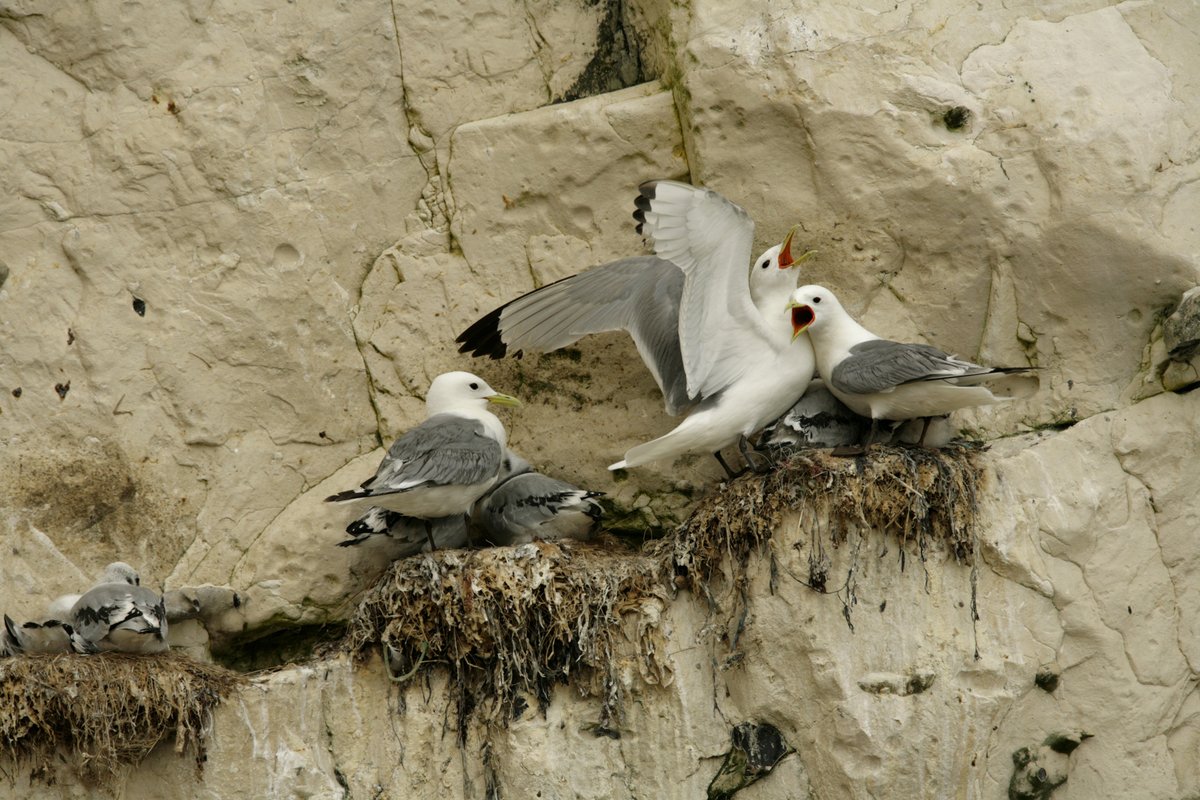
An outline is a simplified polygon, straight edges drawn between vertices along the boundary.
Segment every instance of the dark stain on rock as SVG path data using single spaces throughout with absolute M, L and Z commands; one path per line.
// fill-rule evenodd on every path
M 135 296 L 132 301 L 133 310 L 140 316 L 144 318 L 146 310 L 146 305 L 145 301 Z
M 961 130 L 969 125 L 972 115 L 971 110 L 963 106 L 955 106 L 945 111 L 942 118 L 947 129 L 953 131 Z
M 1048 668 L 1042 668 L 1036 674 L 1034 680 L 1035 685 L 1039 688 L 1048 693 L 1052 693 L 1058 688 L 1060 680 L 1060 675 L 1052 669 Z
M 45 534 L 64 552 L 72 553 L 85 571 L 97 571 L 112 559 L 141 552 L 140 542 L 152 541 L 156 544 L 136 566 L 144 575 L 165 575 L 195 535 L 194 511 L 146 480 L 117 444 L 92 437 L 76 439 L 40 439 L 0 454 L 0 469 L 8 478 L 0 484 L 0 505 Z
M 767 776 L 783 758 L 796 751 L 788 745 L 778 728 L 769 723 L 743 722 L 734 727 L 731 734 L 732 745 L 717 773 L 709 784 L 707 791 L 707 800 L 729 800 L 740 790 Z
M 167 103 L 167 109 L 171 114 L 176 115 L 180 114 L 180 110 L 176 103 L 172 100 Z
M 73 344 L 76 339 L 73 329 L 69 328 L 67 330 L 67 345 L 69 346 Z
M 69 380 L 64 383 L 56 383 L 54 387 L 55 392 L 59 395 L 60 401 L 65 399 L 70 389 L 70 382 Z
M 9 274 L 9 269 L 7 265 L 2 261 L 0 261 L 0 288 L 2 288 L 8 278 Z
M 22 387 L 16 387 L 11 391 L 13 398 L 20 398 L 23 393 Z
M 595 53 L 575 81 L 554 103 L 567 102 L 618 90 L 648 81 L 655 76 L 649 74 L 642 52 L 644 46 L 632 26 L 627 27 L 624 10 L 624 0 L 605 0 L 605 10 L 598 29 Z

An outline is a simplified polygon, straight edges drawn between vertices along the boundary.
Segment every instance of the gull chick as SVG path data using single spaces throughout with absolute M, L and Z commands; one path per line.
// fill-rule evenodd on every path
M 473 503 L 497 482 L 506 443 L 506 433 L 501 421 L 487 409 L 489 404 L 515 406 L 521 404 L 514 398 L 497 392 L 478 376 L 457 370 L 437 376 L 431 384 L 426 397 L 427 419 L 397 439 L 389 449 L 374 475 L 362 483 L 359 489 L 344 491 L 326 498 L 326 502 L 346 504 L 363 514 L 371 514 L 374 507 L 423 520 L 430 547 L 435 547 L 431 520 L 467 514 Z
M 82 595 L 70 612 L 70 639 L 73 649 L 80 653 L 95 653 L 109 651 L 132 653 L 160 653 L 170 649 L 166 640 L 168 623 L 162 595 L 142 586 L 136 572 L 126 564 L 117 561 L 106 569 L 106 578 Z M 108 577 L 116 577 L 117 581 L 105 582 Z
M 819 285 L 807 285 L 794 290 L 791 305 L 793 336 L 808 334 L 815 352 L 818 372 L 825 378 L 827 388 L 852 411 L 873 421 L 867 445 L 873 440 L 878 420 L 924 419 L 927 430 L 929 418 L 945 415 L 955 410 L 1029 396 L 1037 390 L 1038 382 L 1032 367 L 987 367 L 958 358 L 929 345 L 894 342 L 877 336 L 852 319 L 831 291 Z M 924 432 L 918 444 L 924 444 Z
M 529 543 L 535 539 L 546 541 L 566 539 L 587 540 L 595 533 L 603 511 L 597 500 L 603 494 L 581 489 L 561 480 L 534 471 L 525 459 L 509 449 L 506 454 L 501 476 L 496 486 L 475 505 L 475 517 L 491 542 L 501 546 Z

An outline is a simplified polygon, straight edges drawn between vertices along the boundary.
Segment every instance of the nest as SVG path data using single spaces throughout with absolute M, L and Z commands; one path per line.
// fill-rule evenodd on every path
M 475 551 L 448 551 L 397 561 L 364 600 L 350 624 L 346 647 L 360 656 L 374 643 L 382 643 L 392 680 L 407 680 L 424 664 L 446 665 L 457 709 L 459 738 L 465 740 L 468 717 L 476 713 L 487 723 L 502 725 L 520 714 L 532 696 L 544 711 L 554 686 L 575 675 L 579 691 L 604 698 L 596 733 L 614 735 L 619 726 L 625 669 L 634 669 L 650 684 L 669 680 L 656 625 L 669 596 L 660 560 L 624 551 L 618 546 L 565 542 L 532 544 Z
M 79 776 L 88 785 L 111 786 L 124 765 L 136 765 L 158 744 L 174 735 L 176 754 L 193 751 L 198 773 L 206 757 L 206 735 L 214 708 L 242 679 L 234 673 L 176 655 L 149 656 L 108 653 L 83 656 L 73 654 L 20 656 L 0 660 L 0 748 L 14 764 L 28 763 L 33 777 L 52 781 L 52 766 L 61 750 L 73 755 Z
M 929 547 L 945 548 L 960 564 L 968 561 L 973 553 L 979 469 L 976 459 L 980 446 L 957 444 L 938 450 L 910 447 L 875 446 L 868 457 L 852 458 L 834 457 L 824 450 L 801 450 L 780 462 L 768 475 L 747 477 L 725 484 L 704 500 L 671 540 L 670 554 L 678 584 L 696 590 L 716 575 L 723 563 L 742 565 L 782 523 L 786 515 L 799 515 L 801 526 L 817 533 L 825 530 L 834 544 L 844 542 L 852 533 L 876 530 L 899 539 L 902 545 L 914 542 L 923 558 Z
M 865 459 L 833 458 L 825 451 L 805 450 L 785 459 L 768 476 L 751 475 L 719 486 L 673 534 L 631 553 L 617 544 L 543 543 L 474 551 L 444 551 L 397 561 L 366 597 L 351 621 L 344 647 L 361 656 L 380 643 L 393 680 L 406 681 L 430 664 L 446 665 L 456 705 L 460 742 L 466 735 L 468 716 L 481 713 L 486 723 L 503 725 L 523 710 L 530 695 L 545 709 L 553 686 L 572 678 L 582 693 L 603 698 L 597 734 L 619 735 L 624 669 L 635 668 L 646 683 L 666 683 L 670 678 L 658 630 L 659 619 L 676 588 L 687 588 L 710 601 L 710 612 L 721 606 L 710 587 L 725 573 L 740 600 L 726 610 L 736 622 L 724 629 L 734 652 L 749 601 L 744 573 L 751 554 L 759 550 L 787 518 L 799 515 L 803 527 L 839 542 L 871 528 L 916 545 L 922 557 L 931 546 L 943 548 L 959 561 L 969 560 L 973 549 L 979 447 L 961 444 L 937 451 L 914 448 L 875 447 Z

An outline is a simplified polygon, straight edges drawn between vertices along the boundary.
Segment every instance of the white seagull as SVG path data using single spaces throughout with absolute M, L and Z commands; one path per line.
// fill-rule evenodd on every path
M 71 645 L 77 653 L 91 653 L 113 651 L 132 653 L 155 653 L 168 651 L 169 646 L 166 640 L 168 624 L 163 597 L 150 589 L 140 586 L 140 579 L 132 568 L 120 561 L 106 568 L 106 577 L 118 577 L 116 581 L 99 583 L 81 596 L 72 609 L 69 620 Z
M 611 469 L 642 464 L 696 450 L 711 450 L 730 473 L 718 450 L 774 420 L 802 394 L 812 371 L 813 356 L 807 341 L 792 342 L 784 309 L 796 279 L 789 270 L 810 255 L 792 258 L 791 237 L 764 252 L 748 269 L 754 227 L 746 212 L 714 191 L 672 181 L 651 181 L 641 185 L 634 215 L 657 255 L 626 259 L 602 265 L 530 292 L 492 311 L 459 335 L 460 351 L 500 358 L 510 351 L 549 351 L 569 345 L 587 334 L 616 330 L 629 332 L 664 396 L 667 413 L 674 415 L 695 407 L 695 414 L 668 435 L 633 449 Z
M 817 367 L 830 391 L 855 413 L 873 420 L 867 446 L 873 441 L 878 420 L 924 419 L 927 430 L 929 418 L 945 415 L 955 410 L 1028 396 L 1037 390 L 1038 382 L 1033 367 L 985 367 L 956 357 L 929 345 L 902 343 L 879 338 L 850 317 L 833 293 L 819 285 L 804 285 L 793 292 L 791 306 L 793 336 L 809 335 L 816 355 Z M 917 444 L 924 444 L 924 432 Z
M 520 404 L 515 398 L 497 392 L 479 377 L 462 371 L 445 373 L 433 379 L 426 397 L 427 419 L 395 441 L 382 461 L 375 475 L 363 482 L 359 489 L 341 492 L 326 498 L 327 502 L 343 503 L 369 515 L 373 506 L 423 520 L 430 547 L 435 547 L 431 520 L 468 513 L 473 503 L 496 483 L 506 443 L 506 433 L 501 421 L 487 409 L 488 403 L 513 406 Z
M 595 532 L 604 511 L 596 500 L 602 493 L 583 490 L 564 481 L 535 472 L 525 459 L 509 449 L 506 455 L 501 477 L 496 486 L 476 504 L 475 517 L 490 542 L 502 546 L 528 543 L 535 539 L 546 541 L 565 539 L 588 540 Z

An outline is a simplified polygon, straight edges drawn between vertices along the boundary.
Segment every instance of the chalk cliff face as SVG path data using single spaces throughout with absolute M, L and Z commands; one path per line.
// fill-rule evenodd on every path
M 979 438 L 998 440 L 985 458 L 973 626 L 970 568 L 939 558 L 900 569 L 896 542 L 869 536 L 858 555 L 858 602 L 850 631 L 840 602 L 785 579 L 772 590 L 766 551 L 751 559 L 743 659 L 724 666 L 705 637 L 706 602 L 681 591 L 664 612 L 674 679 L 666 688 L 629 681 L 633 698 L 620 739 L 594 737 L 595 701 L 561 689 L 544 718 L 530 712 L 493 744 L 492 771 L 510 797 L 702 797 L 739 722 L 770 721 L 796 751 L 740 797 L 1042 797 L 1064 775 L 1055 797 L 1189 798 L 1200 794 L 1200 499 L 1200 393 L 1175 394 L 1196 380 L 1195 316 L 1163 324 L 1200 275 L 1200 10 L 1189 0 L 1143 3 L 836 3 L 487 0 L 453 8 L 434 2 L 158 4 L 0 1 L 0 413 L 0 584 L 7 613 L 31 617 L 117 557 L 138 565 L 149 585 L 230 584 L 246 605 L 191 642 L 200 650 L 343 620 L 385 566 L 376 555 L 333 547 L 347 521 L 320 499 L 367 476 L 390 439 L 423 416 L 423 390 L 439 371 L 467 367 L 528 404 L 506 418 L 512 445 L 543 470 L 600 491 L 657 526 L 678 523 L 719 475 L 707 457 L 636 471 L 618 483 L 603 469 L 629 447 L 674 427 L 632 345 L 616 334 L 582 341 L 572 353 L 473 363 L 454 352 L 453 337 L 482 313 L 532 287 L 642 249 L 629 216 L 637 183 L 658 176 L 708 185 L 748 209 L 762 250 L 799 222 L 798 245 L 819 251 L 803 278 L 832 286 L 869 328 L 990 362 L 1041 366 L 1042 389 L 1031 399 L 958 417 Z M 475 742 L 461 756 L 445 723 L 443 684 L 396 689 L 377 666 L 338 662 L 277 672 L 219 711 L 203 784 L 171 753 L 156 754 L 125 786 L 125 796 L 483 796 L 487 784 Z M 784 565 L 815 536 L 786 519 L 769 546 Z M 1047 772 L 1043 789 L 1016 789 L 1013 754 L 1024 747 Z M 1093 736 L 1067 755 L 1042 742 L 1074 731 Z M 20 796 L 74 796 L 70 787 L 24 787 Z M 851 553 L 832 550 L 832 575 L 850 569 Z M 1034 683 L 1039 673 L 1059 680 L 1052 693 Z

